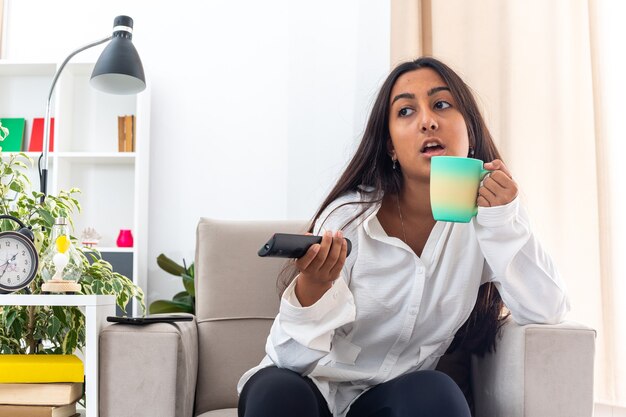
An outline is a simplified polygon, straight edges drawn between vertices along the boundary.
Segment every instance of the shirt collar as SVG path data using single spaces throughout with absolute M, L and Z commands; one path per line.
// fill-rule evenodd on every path
M 405 242 L 398 238 L 390 236 L 384 230 L 377 217 L 377 214 L 381 206 L 381 201 L 372 208 L 370 213 L 364 221 L 363 226 L 366 234 L 371 238 L 393 246 L 401 248 L 408 251 L 414 255 L 413 251 Z M 427 259 L 432 258 L 435 254 L 435 250 L 440 237 L 449 232 L 453 225 L 452 223 L 437 221 L 432 230 L 426 242 L 420 259 Z
M 378 203 L 376 207 L 368 216 L 363 223 L 364 229 L 367 235 L 371 238 L 391 245 L 405 249 L 411 250 L 406 244 L 406 243 L 399 239 L 388 235 L 385 231 L 377 218 L 377 214 L 382 203 Z

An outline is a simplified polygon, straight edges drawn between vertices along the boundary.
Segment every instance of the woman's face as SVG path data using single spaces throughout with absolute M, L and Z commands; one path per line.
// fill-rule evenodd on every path
M 390 100 L 389 128 L 390 136 L 388 147 L 391 156 L 397 158 L 405 179 L 427 180 L 430 175 L 430 163 L 433 156 L 445 155 L 467 157 L 469 149 L 469 142 L 467 129 L 463 116 L 459 110 L 448 87 L 438 73 L 428 67 L 408 72 L 399 77 L 392 89 Z

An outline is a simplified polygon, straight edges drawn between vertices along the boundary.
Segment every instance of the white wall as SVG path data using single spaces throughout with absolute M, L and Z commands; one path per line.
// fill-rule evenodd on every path
M 214 0 L 209 2 L 136 0 L 132 1 L 4 0 L 8 15 L 3 59 L 60 62 L 72 49 L 109 34 L 114 16 L 127 13 L 135 20 L 134 42 L 140 54 L 152 92 L 148 301 L 170 297 L 183 288 L 179 280 L 160 271 L 154 259 L 162 252 L 176 260 L 193 261 L 196 222 L 200 216 L 228 219 L 257 219 L 310 218 L 346 162 L 362 130 L 375 92 L 389 70 L 389 1 L 372 0 L 321 0 L 314 2 L 279 0 Z M 100 47 L 75 57 L 74 61 L 96 61 Z

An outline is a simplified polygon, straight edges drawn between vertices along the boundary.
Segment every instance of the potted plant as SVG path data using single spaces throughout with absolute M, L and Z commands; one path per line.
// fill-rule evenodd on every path
M 78 307 L 42 306 L 0 306 L 0 353 L 33 354 L 49 353 L 58 354 L 72 354 L 77 349 L 82 350 L 85 344 L 85 318 Z M 73 227 L 72 214 L 80 211 L 80 205 L 76 196 L 80 191 L 74 188 L 67 191 L 60 191 L 57 196 L 49 195 L 41 202 L 42 193 L 30 190 L 30 181 L 26 173 L 32 161 L 24 152 L 4 156 L 0 154 L 0 214 L 7 214 L 18 218 L 23 222 L 31 226 L 35 237 L 35 246 L 40 256 L 50 243 L 50 233 L 56 217 L 67 217 Z M 97 251 L 82 249 L 76 245 L 84 267 L 80 281 L 82 294 L 106 294 L 115 295 L 117 305 L 124 311 L 127 304 L 134 296 L 145 313 L 144 292 L 128 278 L 113 271 L 111 265 L 100 257 Z M 17 293 L 40 294 L 43 281 L 40 271 L 30 285 Z M 1 231 L 14 227 L 4 219 L 0 224 Z M 0 141 L 7 135 L 6 130 L 0 127 Z
M 182 266 L 178 264 L 163 254 L 160 254 L 157 258 L 157 263 L 160 268 L 169 273 L 176 276 L 180 276 L 185 290 L 178 293 L 174 296 L 172 300 L 157 300 L 150 304 L 149 310 L 151 314 L 162 313 L 183 312 L 195 314 L 194 263 L 187 267 L 184 258 Z

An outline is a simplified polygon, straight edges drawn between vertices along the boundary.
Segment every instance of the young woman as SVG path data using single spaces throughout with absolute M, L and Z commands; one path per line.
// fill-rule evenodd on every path
M 564 286 L 551 261 L 532 234 L 526 214 L 519 201 L 517 185 L 500 156 L 469 89 L 456 73 L 436 59 L 425 57 L 397 66 L 384 82 L 371 113 L 360 147 L 313 219 L 311 233 L 323 235 L 322 244 L 314 245 L 295 264 L 298 273 L 283 293 L 280 309 L 267 340 L 265 360 L 242 376 L 238 387 L 240 394 L 239 417 L 282 416 L 297 417 L 470 416 L 469 408 L 461 391 L 447 375 L 434 370 L 441 355 L 459 345 L 481 355 L 494 348 L 504 303 L 517 323 L 558 323 L 569 309 Z M 429 184 L 431 158 L 436 155 L 471 157 L 485 161 L 485 168 L 492 171 L 483 182 L 477 195 L 478 215 L 469 223 L 436 222 L 431 214 Z M 344 236 L 352 241 L 352 251 L 348 258 Z

